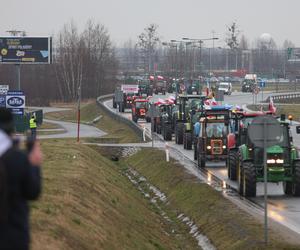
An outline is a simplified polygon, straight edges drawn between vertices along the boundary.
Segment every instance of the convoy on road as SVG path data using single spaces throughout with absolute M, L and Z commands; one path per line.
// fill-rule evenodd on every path
M 131 109 L 132 119 L 136 124 L 141 118 L 151 123 L 151 131 L 161 135 L 165 141 L 173 141 L 179 145 L 183 144 L 183 150 L 193 150 L 194 159 L 199 168 L 207 168 L 208 162 L 225 162 L 229 180 L 237 182 L 238 192 L 244 197 L 256 197 L 256 184 L 263 181 L 263 150 L 254 146 L 249 137 L 247 128 L 255 117 L 266 115 L 276 116 L 273 108 L 270 112 L 247 112 L 238 107 L 231 105 L 221 105 L 214 98 L 216 89 L 203 84 L 198 80 L 183 81 L 167 80 L 161 77 L 133 85 L 120 86 L 122 90 L 126 90 L 124 94 L 124 103 L 113 104 L 115 109 L 118 105 L 122 107 L 119 111 L 124 112 L 126 107 Z M 290 121 L 282 115 L 278 117 L 283 133 L 280 144 L 267 148 L 267 181 L 276 183 L 283 182 L 284 193 L 288 195 L 300 196 L 300 161 L 298 152 L 293 144 L 293 140 L 290 131 Z M 256 75 L 246 75 L 244 84 L 256 84 Z M 231 94 L 232 88 L 231 84 L 221 83 L 220 89 L 227 87 L 227 94 Z M 173 90 L 172 96 L 165 96 L 167 90 Z M 161 93 L 158 99 L 149 93 Z

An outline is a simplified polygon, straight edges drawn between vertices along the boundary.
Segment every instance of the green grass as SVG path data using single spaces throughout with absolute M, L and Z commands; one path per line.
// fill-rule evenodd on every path
M 129 127 L 128 125 L 118 122 L 108 115 L 102 108 L 97 105 L 95 100 L 95 102 L 89 102 L 82 105 L 81 112 L 81 122 L 86 123 L 90 122 L 99 116 L 102 116 L 99 122 L 93 125 L 109 134 L 97 139 L 87 139 L 87 141 L 92 142 L 100 142 L 113 141 L 117 143 L 141 142 L 141 138 L 136 134 L 134 130 Z M 75 107 L 69 106 L 71 110 L 59 112 L 55 112 L 47 113 L 46 116 L 47 119 L 60 120 L 73 122 L 77 122 L 77 111 Z
M 32 249 L 144 249 L 195 249 L 196 242 L 191 237 L 187 231 L 180 231 L 179 235 L 170 233 L 170 226 L 150 203 L 129 181 L 123 174 L 125 163 L 116 163 L 104 157 L 92 148 L 81 144 L 74 143 L 70 140 L 56 140 L 42 140 L 42 148 L 45 155 L 45 163 L 43 167 L 43 193 L 40 200 L 31 204 Z
M 156 150 L 146 149 L 139 152 L 126 161 L 128 164 L 133 167 L 143 175 L 152 183 L 158 187 L 167 194 L 171 206 L 177 208 L 178 213 L 183 212 L 188 215 L 194 220 L 200 229 L 212 242 L 218 249 L 300 249 L 300 246 L 295 247 L 284 241 L 281 236 L 271 232 L 269 248 L 265 248 L 263 242 L 263 225 L 250 215 L 240 209 L 222 196 L 222 194 L 214 190 L 209 186 L 200 182 L 193 176 L 187 173 L 182 166 L 173 161 L 166 164 L 164 152 Z

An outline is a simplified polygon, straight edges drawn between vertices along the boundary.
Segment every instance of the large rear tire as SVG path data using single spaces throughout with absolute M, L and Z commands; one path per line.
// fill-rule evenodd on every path
M 191 132 L 187 132 L 186 135 L 186 149 L 188 150 L 192 150 L 192 133 Z
M 229 179 L 234 181 L 237 180 L 237 169 L 238 153 L 235 151 L 230 149 L 227 161 L 228 167 L 227 165 L 228 175 Z
M 292 191 L 293 196 L 297 196 L 296 197 L 300 196 L 300 161 L 295 161 L 294 164 L 295 171 L 294 172 L 294 181 Z
M 206 160 L 203 154 L 202 154 L 198 156 L 198 167 L 204 169 L 206 166 Z
M 138 120 L 138 117 L 134 115 L 132 115 L 132 119 L 136 124 Z
M 292 195 L 293 191 L 292 193 L 293 189 L 293 183 L 291 182 L 283 182 L 283 190 L 286 195 Z
M 255 197 L 256 195 L 256 171 L 253 163 L 251 162 L 246 162 L 244 163 L 243 164 L 243 195 L 246 197 Z
M 182 123 L 177 123 L 176 125 L 177 137 L 177 141 L 176 143 L 180 145 L 181 144 L 183 144 L 183 136 L 184 124 Z
M 117 107 L 117 103 L 115 102 L 115 98 L 113 98 L 113 108 L 116 109 Z
M 171 141 L 172 139 L 172 132 L 171 125 L 169 124 L 165 124 L 165 140 L 167 141 Z
M 194 146 L 194 160 L 197 160 L 198 156 L 197 153 L 198 155 L 197 148 L 197 140 L 198 139 L 194 138 L 194 144 L 193 142 Z

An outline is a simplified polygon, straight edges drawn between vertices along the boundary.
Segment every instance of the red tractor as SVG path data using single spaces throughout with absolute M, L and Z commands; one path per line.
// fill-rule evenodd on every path
M 133 103 L 132 104 L 132 120 L 137 123 L 137 122 L 139 118 L 144 119 L 148 122 L 151 122 L 151 118 L 152 117 L 148 116 L 149 102 L 147 99 L 134 99 Z

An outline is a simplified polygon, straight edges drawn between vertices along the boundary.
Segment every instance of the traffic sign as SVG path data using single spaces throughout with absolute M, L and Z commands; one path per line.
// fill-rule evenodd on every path
M 260 81 L 260 86 L 261 88 L 265 88 L 266 84 L 266 82 L 264 81 Z
M 255 117 L 250 125 L 249 124 L 248 130 L 248 134 L 250 139 L 254 145 L 261 148 L 265 147 L 269 147 L 275 145 L 277 145 L 283 142 L 283 130 L 280 124 L 277 120 L 277 119 L 272 116 L 267 115 L 269 116 L 261 116 Z M 265 132 L 264 130 L 264 126 L 267 126 L 267 130 Z M 265 146 L 264 141 L 264 139 L 266 144 Z
M 6 95 L 9 89 L 9 85 L 0 85 L 0 95 Z

